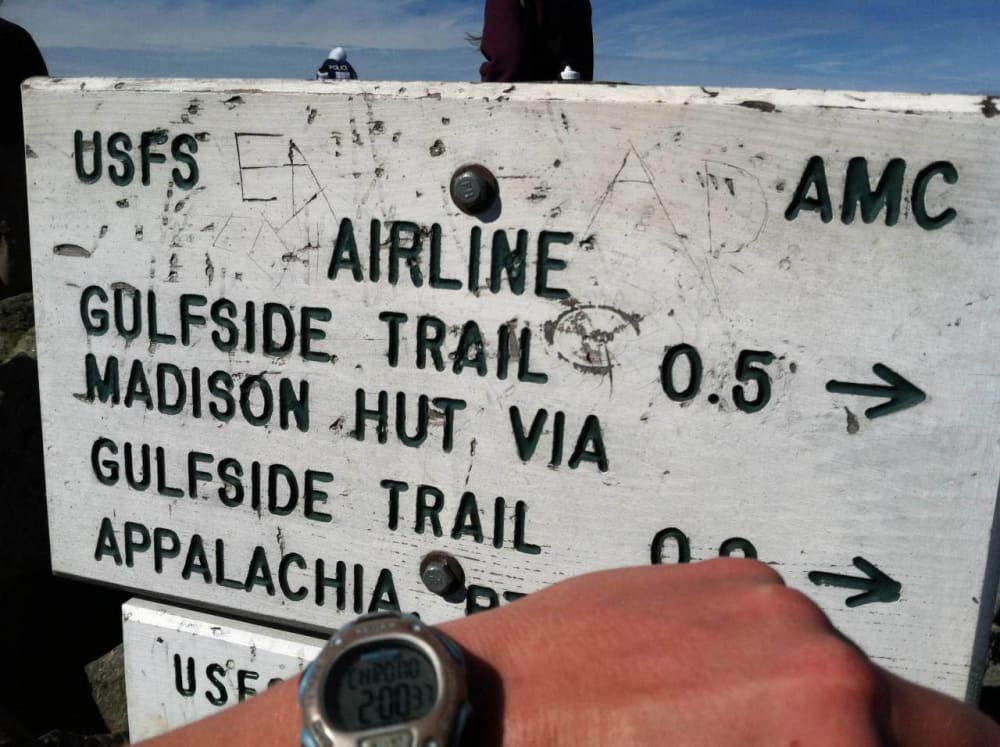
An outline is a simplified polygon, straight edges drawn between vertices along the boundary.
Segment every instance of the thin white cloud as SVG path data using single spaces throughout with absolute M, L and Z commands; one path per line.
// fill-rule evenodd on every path
M 389 49 L 439 50 L 463 46 L 465 33 L 481 25 L 482 12 L 478 5 L 442 3 L 435 9 L 426 12 L 413 0 L 302 0 L 295 2 L 252 0 L 225 3 L 202 0 L 8 0 L 2 5 L 3 16 L 28 28 L 42 47 L 78 47 L 139 50 L 151 47 L 201 51 L 252 46 L 306 46 L 326 49 L 335 45 Z
M 603 20 L 596 45 L 602 52 L 648 59 L 740 64 L 749 62 L 779 60 L 797 56 L 835 29 L 843 29 L 845 25 L 834 23 L 836 14 L 820 6 L 807 12 L 782 10 L 778 19 L 770 8 L 745 7 L 729 2 L 713 2 L 709 0 L 672 0 L 619 10 Z

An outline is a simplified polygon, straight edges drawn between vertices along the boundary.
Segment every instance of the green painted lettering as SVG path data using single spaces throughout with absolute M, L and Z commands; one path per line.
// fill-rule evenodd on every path
M 150 341 L 155 344 L 176 344 L 176 336 L 170 334 L 158 332 L 158 321 L 157 298 L 154 290 L 147 291 L 147 311 Z
M 392 572 L 388 569 L 382 569 L 376 582 L 371 601 L 368 608 L 369 613 L 381 611 L 389 611 L 400 612 L 400 607 L 398 597 L 395 587 Z
M 305 560 L 302 556 L 296 553 L 289 553 L 283 556 L 279 564 L 278 574 L 279 586 L 284 596 L 292 601 L 303 601 L 308 595 L 308 590 L 304 585 L 295 590 L 291 588 L 288 577 L 290 568 L 294 565 L 304 572 L 307 567 Z
M 329 523 L 333 521 L 333 517 L 327 513 L 320 511 L 316 508 L 316 504 L 326 504 L 329 496 L 326 492 L 317 488 L 315 484 L 320 483 L 328 484 L 334 482 L 334 476 L 327 472 L 307 470 L 305 474 L 303 495 L 304 503 L 304 514 L 305 518 L 321 523 Z
M 132 341 L 138 337 L 142 329 L 141 300 L 138 292 L 131 288 L 127 289 L 119 287 L 114 290 L 114 311 L 115 327 L 118 334 L 128 341 Z M 125 313 L 125 298 L 127 294 L 131 302 L 130 319 L 131 325 L 126 324 Z
M 417 448 L 423 444 L 427 437 L 429 426 L 429 398 L 425 395 L 420 395 L 418 399 L 418 413 L 417 417 L 418 423 L 415 434 L 411 436 L 406 431 L 406 394 L 400 391 L 396 396 L 396 406 L 395 421 L 397 438 L 405 445 L 412 448 Z
M 292 514 L 297 506 L 299 498 L 299 486 L 293 471 L 287 466 L 280 464 L 272 464 L 268 470 L 268 511 L 272 514 L 278 516 L 287 516 Z M 285 501 L 282 505 L 279 501 L 280 495 L 279 484 L 279 477 L 285 483 Z
M 379 315 L 379 320 L 387 323 L 389 328 L 389 338 L 387 354 L 388 362 L 391 367 L 397 367 L 399 362 L 400 334 L 400 326 L 408 321 L 408 315 L 396 312 L 381 312 Z
M 272 419 L 274 408 L 274 399 L 271 387 L 262 375 L 254 375 L 245 378 L 240 387 L 240 398 L 239 402 L 241 414 L 248 423 L 254 426 L 261 427 L 266 426 Z M 259 404 L 259 412 L 254 412 L 253 399 L 257 400 Z M 253 397 L 256 391 L 257 396 Z
M 404 221 L 397 221 L 392 224 L 390 231 L 388 280 L 390 284 L 395 285 L 399 282 L 399 265 L 401 260 L 406 262 L 409 268 L 410 279 L 414 287 L 421 287 L 423 283 L 423 276 L 420 266 L 420 257 L 422 250 L 422 239 L 420 227 L 415 223 Z M 409 240 L 404 242 L 405 237 Z
M 251 592 L 256 586 L 262 586 L 269 596 L 275 596 L 276 591 L 265 549 L 258 545 L 254 550 L 250 561 L 244 587 L 247 592 Z
M 380 482 L 381 487 L 389 491 L 389 511 L 388 526 L 390 530 L 395 531 L 398 529 L 399 521 L 399 499 L 400 493 L 408 491 L 409 487 L 408 483 L 400 481 L 386 479 Z
M 174 531 L 164 528 L 155 528 L 153 532 L 153 543 L 154 569 L 156 573 L 163 573 L 163 560 L 176 558 L 180 555 L 181 545 L 178 535 Z M 170 544 L 166 545 L 169 539 Z
M 475 494 L 471 492 L 465 492 L 462 496 L 452 529 L 451 537 L 457 540 L 464 536 L 470 536 L 478 543 L 484 543 L 484 537 L 477 500 Z
M 540 555 L 542 551 L 540 547 L 526 541 L 527 505 L 524 501 L 517 501 L 515 508 L 514 541 L 514 549 L 519 552 L 531 555 Z
M 97 398 L 103 403 L 119 404 L 120 398 L 119 363 L 118 358 L 110 357 L 106 360 L 103 375 L 100 371 L 95 355 L 89 352 L 85 357 L 85 376 L 87 388 L 87 401 L 92 402 Z
M 294 417 L 297 430 L 304 433 L 309 431 L 310 422 L 309 399 L 309 382 L 305 380 L 300 380 L 298 392 L 293 388 L 293 382 L 283 377 L 279 382 L 279 424 L 282 430 L 290 430 L 290 416 Z
M 219 461 L 218 474 L 220 479 L 226 486 L 218 489 L 218 495 L 222 503 L 227 507 L 231 508 L 241 505 L 244 499 L 245 492 L 242 481 L 244 472 L 241 464 L 236 459 L 226 458 Z
M 414 530 L 417 534 L 423 534 L 426 522 L 430 522 L 433 533 L 437 537 L 443 536 L 440 514 L 444 507 L 444 493 L 433 486 L 421 485 L 417 488 L 416 507 L 416 514 Z
M 854 221 L 856 209 L 860 203 L 862 219 L 866 225 L 874 222 L 884 207 L 886 211 L 886 225 L 893 226 L 898 223 L 906 164 L 903 159 L 896 158 L 891 160 L 886 167 L 874 192 L 871 189 L 867 159 L 859 156 L 849 161 L 845 184 L 844 201 L 842 207 L 842 222 L 847 225 Z
M 94 184 L 100 179 L 102 171 L 102 137 L 99 131 L 93 132 L 92 140 L 88 143 L 83 140 L 83 132 L 77 129 L 74 134 L 74 156 L 76 173 L 80 181 L 86 184 Z M 91 170 L 87 170 L 84 162 L 85 158 L 84 154 L 89 148 L 93 153 Z
M 266 355 L 277 358 L 283 357 L 290 353 L 294 347 L 295 327 L 292 315 L 288 308 L 282 304 L 276 303 L 265 303 L 263 311 L 263 335 L 262 352 Z M 276 317 L 281 320 L 283 327 L 283 338 L 279 344 L 276 338 L 275 321 Z
M 98 286 L 88 286 L 81 295 L 80 308 L 82 322 L 87 334 L 91 336 L 101 336 L 109 332 L 110 318 L 106 309 L 100 308 L 91 308 L 92 301 L 95 297 L 102 303 L 107 303 L 108 297 L 104 290 Z
M 300 352 L 303 359 L 310 362 L 329 363 L 332 357 L 327 353 L 315 351 L 312 346 L 314 342 L 325 340 L 327 335 L 325 330 L 312 328 L 313 322 L 326 323 L 332 321 L 332 313 L 328 308 L 318 307 L 302 307 L 300 315 Z
M 430 269 L 430 279 L 429 283 L 430 287 L 438 289 L 460 290 L 462 287 L 461 280 L 442 277 L 442 271 L 441 267 L 442 257 L 442 229 L 440 225 L 436 223 L 431 226 Z
M 159 412 L 168 415 L 177 415 L 181 413 L 187 400 L 187 387 L 181 369 L 172 363 L 162 363 L 157 365 L 156 373 L 157 385 L 157 405 Z M 170 403 L 167 387 L 168 374 L 173 381 L 174 399 Z
M 331 587 L 336 593 L 336 608 L 341 611 L 345 610 L 346 602 L 346 564 L 339 560 L 335 566 L 335 576 L 331 578 L 325 575 L 326 565 L 324 559 L 318 559 L 316 563 L 315 576 L 315 588 L 314 601 L 317 606 L 324 606 L 325 601 L 326 589 Z
M 191 309 L 205 307 L 208 302 L 207 298 L 200 294 L 190 294 L 186 293 L 181 295 L 179 303 L 179 310 L 181 329 L 181 340 L 183 345 L 187 346 L 191 344 L 191 327 L 206 327 L 206 317 L 195 313 Z
M 144 402 L 147 410 L 155 409 L 152 394 L 141 361 L 137 359 L 133 361 L 124 399 L 124 405 L 130 408 L 134 405 L 136 401 Z
M 200 452 L 192 451 L 188 453 L 187 464 L 187 468 L 189 481 L 188 488 L 188 496 L 191 498 L 199 498 L 199 482 L 207 482 L 212 479 L 212 475 L 199 469 L 199 465 L 204 464 L 213 464 L 214 458 L 211 454 Z
M 823 159 L 819 156 L 813 156 L 808 163 L 791 202 L 785 213 L 786 220 L 790 221 L 795 220 L 802 209 L 819 212 L 823 223 L 830 223 L 833 218 L 833 212 Z M 809 196 L 814 186 L 816 190 L 816 197 Z
M 562 245 L 571 245 L 574 240 L 574 234 L 566 232 L 542 231 L 539 236 L 538 247 L 538 262 L 535 281 L 535 292 L 538 297 L 553 299 L 565 299 L 570 297 L 568 290 L 549 286 L 549 273 L 565 270 L 568 266 L 566 261 L 550 256 L 550 249 L 553 244 Z
M 928 231 L 941 229 L 953 221 L 957 216 L 957 211 L 953 208 L 949 207 L 936 216 L 930 216 L 927 211 L 926 202 L 926 193 L 928 185 L 933 177 L 940 175 L 947 184 L 952 185 L 958 182 L 959 176 L 958 171 L 952 163 L 944 161 L 940 161 L 932 164 L 921 171 L 915 180 L 911 202 L 914 215 L 920 227 Z
M 113 184 L 117 186 L 127 186 L 133 181 L 135 173 L 134 161 L 129 154 L 133 146 L 131 138 L 127 134 L 120 132 L 115 132 L 108 138 L 107 149 L 109 157 L 121 164 L 121 168 L 113 164 L 109 165 L 109 176 Z
M 353 224 L 349 218 L 343 218 L 340 224 L 333 252 L 328 270 L 328 279 L 335 280 L 342 269 L 349 268 L 356 283 L 363 281 L 363 274 Z
M 536 450 L 548 417 L 548 411 L 544 409 L 537 410 L 530 429 L 526 434 L 520 410 L 517 406 L 512 406 L 509 412 L 518 455 L 522 462 L 528 462 L 533 456 Z
M 609 468 L 609 463 L 603 440 L 602 430 L 599 419 L 594 415 L 589 415 L 586 420 L 573 453 L 570 458 L 568 464 L 569 468 L 576 469 L 584 461 L 591 462 L 597 464 L 601 472 L 607 472 Z
M 473 321 L 468 321 L 463 327 L 453 364 L 453 373 L 460 374 L 467 366 L 475 369 L 480 377 L 487 376 L 488 368 L 485 348 L 479 326 Z
M 100 529 L 94 556 L 96 561 L 100 561 L 106 556 L 110 556 L 117 566 L 121 566 L 123 562 L 121 552 L 119 548 L 113 526 L 110 518 L 105 517 L 101 523 Z
M 376 431 L 377 437 L 380 444 L 388 443 L 388 393 L 382 390 L 378 395 L 378 406 L 376 410 L 370 410 L 366 408 L 366 392 L 359 388 L 356 392 L 356 409 L 355 428 L 352 434 L 359 441 L 365 441 L 366 423 L 367 419 L 377 422 Z
M 107 451 L 116 456 L 119 450 L 114 442 L 106 438 L 98 438 L 94 443 L 91 450 L 91 464 L 93 473 L 100 483 L 106 486 L 115 486 L 119 480 L 119 466 L 117 461 L 111 460 L 100 461 L 101 451 Z
M 134 453 L 136 447 L 128 441 L 124 446 L 124 459 L 126 480 L 131 489 L 138 491 L 146 491 L 150 486 L 152 481 L 151 458 L 151 451 L 148 444 L 142 444 L 139 449 L 142 469 L 142 478 L 137 478 L 136 473 Z
M 136 553 L 144 553 L 150 549 L 151 545 L 151 536 L 148 530 L 144 525 L 134 522 L 126 522 L 124 525 L 124 549 L 125 565 L 130 568 L 134 567 L 134 557 Z
M 447 331 L 444 321 L 432 316 L 424 316 L 419 318 L 417 328 L 417 367 L 422 370 L 426 368 L 426 360 L 428 352 L 431 354 L 436 371 L 445 371 L 445 366 L 441 350 Z
M 525 288 L 525 269 L 529 236 L 527 230 L 519 230 L 516 239 L 516 249 L 512 251 L 506 231 L 499 230 L 494 233 L 492 243 L 490 289 L 493 294 L 501 292 L 501 277 L 506 271 L 508 286 L 515 295 L 523 295 Z
M 666 544 L 670 541 L 675 541 L 677 548 L 677 563 L 689 563 L 691 559 L 690 546 L 690 540 L 680 529 L 670 528 L 661 531 L 656 534 L 653 541 L 651 551 L 651 564 L 656 565 L 665 564 L 664 551 Z
M 209 403 L 209 410 L 213 417 L 222 422 L 230 422 L 236 414 L 236 404 L 232 392 L 235 385 L 231 375 L 223 371 L 215 371 L 209 376 L 208 383 L 209 392 L 218 400 Z M 217 401 L 221 401 L 224 406 L 220 407 Z
M 187 166 L 187 174 L 182 173 L 181 169 L 175 167 L 171 173 L 174 182 L 181 190 L 192 190 L 197 184 L 200 176 L 198 164 L 194 156 L 198 151 L 198 143 L 195 137 L 187 133 L 183 133 L 175 138 L 171 144 L 171 154 L 175 161 Z
M 166 159 L 165 155 L 153 150 L 153 146 L 165 144 L 168 140 L 168 134 L 163 130 L 143 131 L 140 136 L 141 178 L 142 184 L 146 186 L 151 185 L 151 179 L 150 168 L 152 163 L 165 163 Z
M 212 577 L 203 543 L 202 537 L 198 534 L 193 534 L 185 558 L 181 573 L 182 579 L 189 580 L 194 573 L 200 575 L 205 583 L 212 583 Z
M 233 302 L 225 298 L 221 298 L 213 303 L 210 309 L 210 315 L 214 325 L 227 332 L 225 338 L 218 328 L 212 332 L 213 343 L 219 351 L 228 353 L 237 350 L 239 338 L 239 332 L 234 320 L 237 314 L 237 307 Z

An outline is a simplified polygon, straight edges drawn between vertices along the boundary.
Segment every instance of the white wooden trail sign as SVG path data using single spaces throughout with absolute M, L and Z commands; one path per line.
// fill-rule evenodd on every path
M 434 622 L 512 600 L 569 576 L 606 567 L 754 554 L 815 600 L 878 661 L 900 674 L 960 696 L 976 685 L 998 563 L 989 555 L 1000 473 L 998 294 L 1000 152 L 994 102 L 973 97 L 589 86 L 78 80 L 34 82 L 25 93 L 32 238 L 53 563 L 56 571 L 309 629 L 329 629 L 368 609 L 398 606 Z M 428 588 L 419 566 L 429 552 L 447 552 L 461 567 L 465 580 L 439 597 Z M 469 204 L 496 185 L 498 201 Z
M 136 743 L 197 720 L 238 703 L 303 670 L 318 654 L 326 640 L 284 632 L 188 610 L 136 600 L 123 605 L 123 636 L 130 739 Z

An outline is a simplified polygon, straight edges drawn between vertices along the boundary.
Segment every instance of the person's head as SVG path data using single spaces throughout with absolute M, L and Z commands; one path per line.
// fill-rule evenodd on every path
M 338 46 L 332 49 L 329 54 L 329 58 L 337 62 L 344 62 L 347 60 L 347 56 L 346 52 L 343 48 Z

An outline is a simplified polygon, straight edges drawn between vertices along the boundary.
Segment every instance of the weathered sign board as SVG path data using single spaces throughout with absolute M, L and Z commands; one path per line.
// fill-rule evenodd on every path
M 399 606 L 434 622 L 505 603 L 570 575 L 619 566 L 748 554 L 771 564 L 883 664 L 901 675 L 963 697 L 980 674 L 998 558 L 990 555 L 1000 473 L 1000 352 L 997 347 L 1000 152 L 994 102 L 973 97 L 628 87 L 77 80 L 35 82 L 25 93 L 35 291 L 53 562 L 56 571 L 308 629 L 329 629 L 368 609 Z M 421 578 L 421 560 L 431 551 L 447 552 L 461 565 L 465 583 L 439 597 Z M 477 214 L 476 197 L 494 187 L 500 198 Z M 471 164 L 474 176 L 453 184 L 455 172 Z
M 134 600 L 123 606 L 123 630 L 130 739 L 134 742 L 149 738 L 239 703 L 278 682 L 298 674 L 317 656 L 325 640 L 276 631 L 258 626 L 208 615 L 204 613 Z

